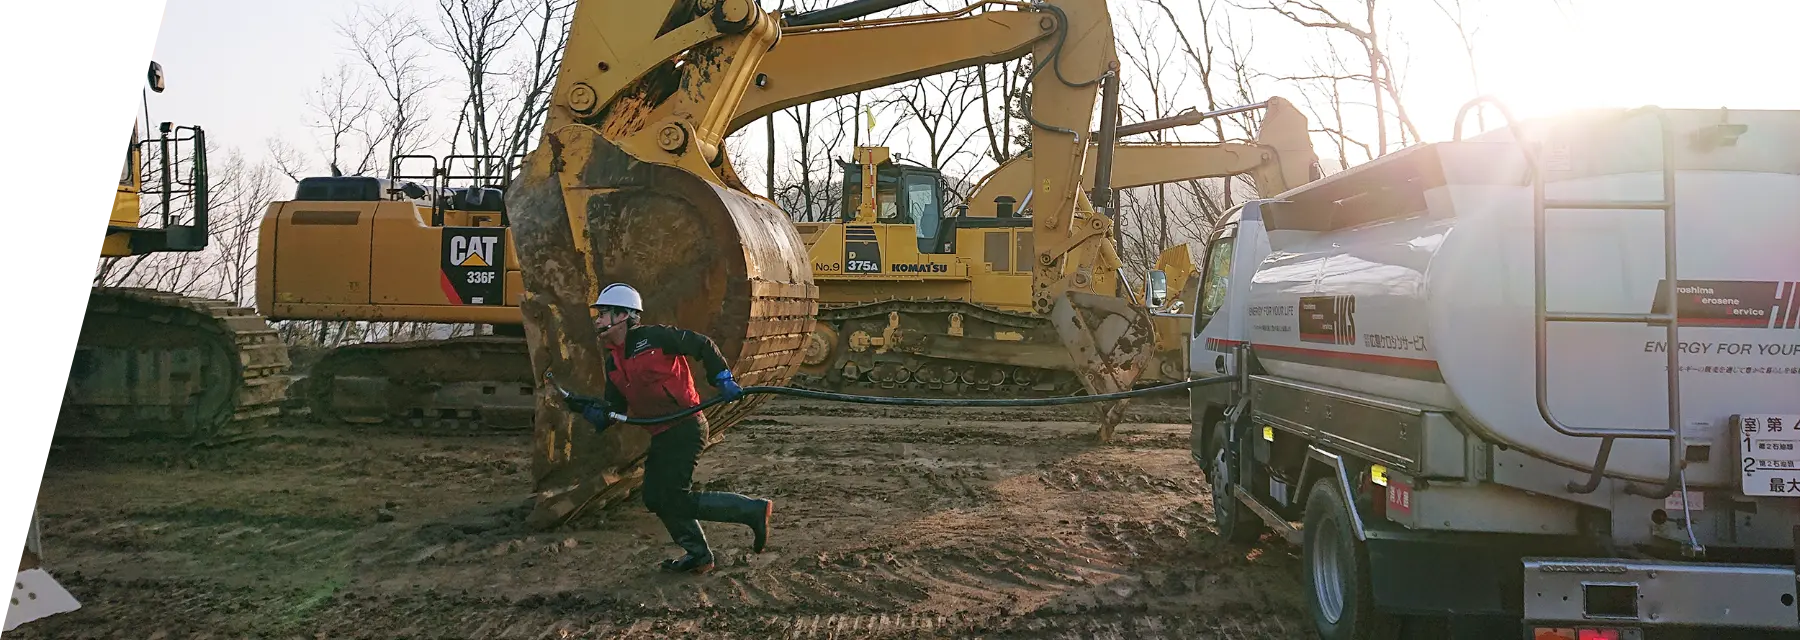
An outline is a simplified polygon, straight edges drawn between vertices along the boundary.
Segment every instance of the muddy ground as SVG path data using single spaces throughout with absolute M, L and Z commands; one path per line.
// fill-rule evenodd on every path
M 1112 444 L 1099 446 L 1080 408 L 1005 411 L 851 407 L 782 399 L 733 429 L 703 457 L 696 478 L 702 487 L 774 498 L 776 520 L 767 552 L 748 554 L 749 531 L 741 525 L 707 525 L 720 568 L 700 578 L 661 574 L 654 564 L 679 553 L 656 520 L 636 501 L 588 514 L 555 532 L 526 532 L 527 433 L 434 438 L 352 425 L 287 425 L 272 439 L 193 456 L 162 450 L 83 444 L 54 451 L 41 493 L 46 562 L 85 608 L 23 627 L 8 638 L 442 637 L 447 638 L 884 638 L 888 637 L 1313 638 L 1302 612 L 1297 549 L 1269 540 L 1250 548 L 1229 547 L 1213 533 L 1209 490 L 1189 456 L 1185 407 L 1178 402 L 1138 404 Z

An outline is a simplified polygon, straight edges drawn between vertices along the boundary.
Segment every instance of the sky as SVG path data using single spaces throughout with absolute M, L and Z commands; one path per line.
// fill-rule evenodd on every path
M 1797 50 L 1791 26 L 1800 23 L 1800 0 L 1463 0 L 1477 26 L 1477 60 L 1485 93 L 1498 95 L 1523 117 L 1564 109 L 1658 105 L 1668 108 L 1714 108 L 1791 109 L 1800 107 L 1800 83 L 1774 81 L 1769 68 L 1785 68 Z M 266 152 L 266 140 L 279 137 L 308 151 L 318 148 L 307 128 L 306 96 L 322 76 L 351 61 L 335 26 L 361 3 L 407 7 L 433 21 L 436 0 L 310 0 L 304 3 L 227 0 L 169 0 L 154 55 L 165 68 L 168 91 L 148 96 L 151 119 L 203 125 L 213 140 L 257 158 Z M 1404 7 L 1391 25 L 1405 36 L 1397 47 L 1409 109 L 1428 140 L 1448 139 L 1457 109 L 1475 95 L 1461 43 L 1432 0 L 1382 0 L 1382 6 Z M 1252 64 L 1274 75 L 1302 73 L 1318 48 L 1318 35 L 1270 13 L 1233 11 L 1240 33 L 1254 36 Z M 1258 90 L 1300 102 L 1300 91 L 1291 83 L 1262 80 Z M 1115 0 L 1109 5 L 1120 20 L 1141 9 L 1145 2 Z M 1196 0 L 1170 0 L 1177 10 L 1190 12 Z M 1336 155 L 1322 136 L 1316 140 L 1321 156 Z M 761 167 L 743 170 L 746 179 L 760 182 Z M 751 126 L 749 134 L 759 150 L 762 126 Z M 1324 0 L 1329 7 L 1356 4 L 1350 0 Z M 1189 81 L 1189 97 L 1198 102 L 1197 85 Z M 452 113 L 454 101 L 436 110 Z M 904 152 L 904 136 L 893 145 Z M 1232 0 L 1246 6 L 1258 0 Z

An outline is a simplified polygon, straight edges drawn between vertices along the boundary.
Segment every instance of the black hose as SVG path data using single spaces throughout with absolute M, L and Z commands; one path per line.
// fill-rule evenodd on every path
M 755 386 L 743 388 L 741 396 L 728 400 L 723 396 L 715 396 L 693 407 L 670 415 L 646 418 L 627 418 L 622 420 L 615 414 L 613 422 L 643 425 L 663 423 L 688 417 L 717 405 L 757 394 L 781 395 L 858 404 L 897 406 L 958 407 L 1031 407 L 1072 405 L 1121 400 L 1155 394 L 1160 392 L 1233 382 L 1237 379 L 1230 376 L 1217 376 L 1152 387 L 1104 394 L 1030 399 L 943 399 L 866 396 L 775 386 Z M 554 381 L 547 373 L 546 380 L 555 387 Z M 565 396 L 572 395 L 556 386 Z
M 883 11 L 914 3 L 921 0 L 857 0 L 844 4 L 792 15 L 785 22 L 786 26 L 810 26 L 835 23 L 862 17 Z

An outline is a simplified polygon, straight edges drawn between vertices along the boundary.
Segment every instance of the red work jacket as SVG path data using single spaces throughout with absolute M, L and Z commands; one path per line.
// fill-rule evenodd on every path
M 687 358 L 698 358 L 704 366 L 708 382 L 716 387 L 715 377 L 728 366 L 714 341 L 702 334 L 665 325 L 638 325 L 629 328 L 622 344 L 608 344 L 607 372 L 608 384 L 606 395 L 609 409 L 635 419 L 667 415 L 698 405 L 701 399 L 694 384 Z M 653 435 L 668 429 L 673 423 L 643 425 Z

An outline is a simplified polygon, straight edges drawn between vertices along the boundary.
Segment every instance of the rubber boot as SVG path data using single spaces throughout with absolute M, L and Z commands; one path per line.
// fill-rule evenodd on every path
M 765 499 L 754 499 L 734 493 L 714 492 L 706 492 L 695 495 L 700 520 L 743 524 L 749 527 L 753 533 L 752 552 L 761 554 L 766 546 L 769 521 L 772 516 L 773 502 Z
M 661 563 L 661 568 L 666 571 L 705 574 L 714 568 L 714 560 L 699 522 L 691 519 L 685 520 L 662 518 L 672 540 L 686 552 L 681 558 L 665 560 Z

